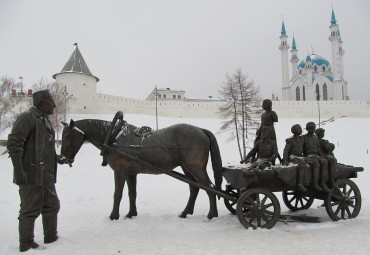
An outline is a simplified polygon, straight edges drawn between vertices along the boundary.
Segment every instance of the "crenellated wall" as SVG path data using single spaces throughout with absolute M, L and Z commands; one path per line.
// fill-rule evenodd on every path
M 167 117 L 186 118 L 220 118 L 218 111 L 219 106 L 224 103 L 223 101 L 209 100 L 168 100 L 157 100 L 157 111 L 159 116 Z M 100 114 L 109 114 L 119 110 L 125 113 L 137 114 L 152 115 L 156 115 L 156 102 L 154 101 L 141 100 L 103 94 L 97 94 L 94 98 L 95 113 Z
M 279 118 L 318 118 L 320 109 L 320 118 L 342 117 L 343 116 L 361 118 L 370 118 L 370 102 L 353 100 L 339 100 L 337 101 L 320 101 L 318 106 L 318 101 L 273 101 L 273 110 L 278 114 Z M 151 101 L 127 98 L 118 96 L 114 96 L 106 94 L 97 93 L 92 98 L 92 107 L 85 109 L 81 106 L 79 100 L 72 98 L 69 102 L 68 110 L 67 114 L 113 114 L 119 110 L 127 114 L 156 115 L 156 101 Z M 226 101 L 216 100 L 202 100 L 186 99 L 184 100 L 158 100 L 157 104 L 158 116 L 178 118 L 201 118 L 210 119 L 221 118 L 218 112 L 219 107 Z M 15 113 L 19 113 L 27 109 L 32 103 L 32 97 L 27 97 L 14 108 Z M 254 116 L 259 118 L 261 116 Z
M 318 106 L 318 101 L 273 101 L 273 110 L 277 113 L 280 118 L 318 118 L 320 107 L 320 118 L 326 118 L 346 116 L 351 117 L 370 117 L 370 103 L 364 101 L 342 100 L 336 101 L 320 101 Z M 164 117 L 187 118 L 220 118 L 218 111 L 220 105 L 224 104 L 226 101 L 216 100 L 194 100 L 190 99 L 180 100 L 158 100 L 157 105 L 158 115 Z M 111 114 L 119 110 L 125 113 L 151 115 L 155 115 L 156 111 L 156 102 L 144 100 L 134 99 L 97 93 L 93 98 L 94 102 L 94 113 L 99 114 Z M 83 112 L 75 112 L 78 113 L 85 113 Z
M 319 101 L 319 105 L 317 101 L 273 101 L 273 108 L 277 113 L 280 118 L 317 118 L 319 115 L 319 108 L 320 110 L 320 117 L 324 118 L 339 117 L 345 116 L 352 117 L 366 118 L 370 117 L 370 102 L 350 100 L 335 100 L 331 101 Z

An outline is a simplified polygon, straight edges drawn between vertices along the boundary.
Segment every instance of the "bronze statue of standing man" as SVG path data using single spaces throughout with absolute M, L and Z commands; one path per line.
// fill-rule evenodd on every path
M 57 172 L 57 162 L 62 163 L 62 160 L 56 155 L 55 146 L 55 134 L 48 116 L 52 114 L 56 106 L 52 97 L 48 90 L 44 90 L 33 93 L 33 106 L 18 117 L 14 124 L 11 132 L 8 137 L 7 148 L 14 167 L 13 178 L 13 182 L 19 186 L 20 203 L 19 220 L 19 240 L 20 244 L 19 248 L 21 252 L 40 247 L 34 240 L 34 226 L 36 218 L 41 214 L 44 234 L 44 243 L 50 243 L 58 240 L 57 229 L 57 215 L 60 208 L 60 204 L 55 187 Z

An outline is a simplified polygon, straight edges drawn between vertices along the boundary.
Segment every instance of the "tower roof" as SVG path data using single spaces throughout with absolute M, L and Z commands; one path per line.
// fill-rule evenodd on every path
M 54 80 L 56 76 L 57 75 L 61 73 L 79 73 L 87 75 L 92 76 L 96 79 L 97 83 L 99 80 L 99 78 L 95 77 L 90 71 L 77 45 L 75 43 L 76 47 L 74 51 L 65 65 L 60 73 L 59 73 L 53 75 Z
M 331 22 L 332 25 L 336 25 L 336 20 L 335 16 L 334 9 L 332 9 Z
M 292 49 L 295 50 L 296 50 L 296 45 L 295 38 L 293 35 Z
M 284 22 L 283 20 L 282 25 L 281 35 L 284 36 L 286 35 L 286 31 Z

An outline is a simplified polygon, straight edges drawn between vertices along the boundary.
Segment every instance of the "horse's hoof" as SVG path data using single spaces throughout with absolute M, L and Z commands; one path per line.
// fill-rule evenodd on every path
M 182 213 L 178 215 L 180 218 L 186 218 L 187 216 L 187 214 L 186 213 Z
M 110 215 L 109 218 L 112 220 L 118 220 L 119 219 L 119 215 L 117 216 Z
M 211 213 L 213 214 L 208 214 L 207 218 L 210 220 L 215 217 L 218 217 L 218 213 Z
M 135 216 L 137 216 L 137 212 L 133 212 L 135 213 L 129 213 L 124 217 L 127 218 L 131 218 Z

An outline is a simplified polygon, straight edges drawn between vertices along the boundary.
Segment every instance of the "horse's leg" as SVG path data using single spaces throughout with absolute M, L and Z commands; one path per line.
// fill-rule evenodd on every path
M 192 215 L 194 211 L 195 202 L 198 194 L 199 192 L 199 188 L 189 185 L 190 191 L 190 195 L 186 207 L 183 212 L 178 216 L 185 219 L 188 214 Z M 195 181 L 191 174 L 189 174 L 187 170 L 183 167 L 184 174 L 185 174 L 187 178 L 193 181 Z
M 200 166 L 195 167 L 195 165 L 192 167 L 187 168 L 190 170 L 191 175 L 195 177 L 199 183 L 209 187 L 215 188 L 215 187 L 212 183 L 206 171 L 206 165 L 203 167 L 198 167 Z M 218 217 L 218 213 L 216 200 L 216 196 L 213 192 L 206 191 L 209 198 L 210 205 L 210 209 L 208 215 L 207 214 L 208 219 L 212 219 L 214 217 Z
M 214 193 L 207 191 L 207 194 L 209 198 L 210 205 L 210 209 L 208 215 L 207 214 L 208 219 L 212 219 L 214 217 L 218 217 L 218 213 L 216 199 L 216 195 Z
M 128 175 L 126 179 L 128 187 L 128 193 L 130 205 L 130 208 L 128 214 L 124 217 L 131 218 L 134 216 L 137 216 L 136 201 L 137 191 L 136 193 L 137 175 Z
M 123 190 L 125 182 L 125 176 L 122 172 L 118 170 L 114 170 L 115 186 L 114 199 L 113 208 L 111 213 L 109 217 L 112 220 L 118 220 L 120 216 L 119 213 L 120 202 L 121 202 Z

